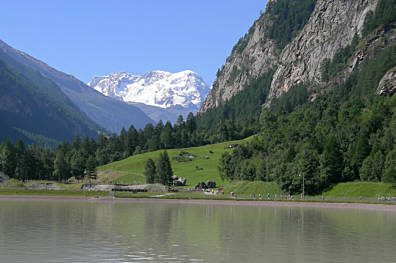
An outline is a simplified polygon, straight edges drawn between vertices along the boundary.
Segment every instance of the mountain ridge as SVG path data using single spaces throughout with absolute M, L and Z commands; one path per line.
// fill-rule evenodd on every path
M 98 132 L 104 129 L 95 123 L 76 107 L 73 103 L 61 90 L 55 83 L 50 80 L 43 77 L 40 73 L 9 58 L 7 63 L 3 60 L 5 56 L 3 53 L 0 59 L 0 118 L 2 126 L 0 132 L 0 140 L 7 138 L 14 141 L 19 138 L 23 138 L 25 142 L 34 142 L 43 145 L 54 147 L 57 142 L 64 140 L 71 141 L 75 135 L 83 136 L 85 135 L 95 138 Z
M 61 89 L 64 94 L 69 97 L 71 101 L 91 119 L 109 131 L 118 133 L 123 128 L 128 128 L 132 124 L 138 128 L 142 128 L 148 123 L 155 123 L 143 111 L 133 106 L 105 96 L 89 87 L 84 83 L 73 76 L 62 72 L 55 69 L 43 62 L 23 52 L 13 48 L 0 40 L 0 57 L 6 55 L 21 64 L 29 67 L 39 72 L 45 77 L 56 83 Z
M 186 117 L 189 112 L 194 112 L 198 111 L 202 102 L 210 90 L 208 86 L 200 75 L 190 70 L 173 73 L 160 70 L 153 70 L 140 75 L 135 75 L 125 72 L 112 73 L 102 76 L 94 76 L 87 85 L 105 95 L 134 105 L 141 108 L 147 114 L 152 118 L 158 121 L 160 117 L 164 121 L 170 120 L 174 123 L 179 115 Z

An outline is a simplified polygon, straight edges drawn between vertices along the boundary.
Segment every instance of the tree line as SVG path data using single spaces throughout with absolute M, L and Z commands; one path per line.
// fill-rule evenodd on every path
M 160 120 L 156 125 L 148 124 L 142 129 L 137 130 L 132 124 L 128 130 L 122 129 L 119 135 L 113 134 L 108 136 L 100 132 L 97 139 L 76 136 L 72 142 L 65 141 L 59 144 L 53 149 L 32 144 L 26 146 L 20 138 L 14 145 L 8 140 L 0 144 L 0 170 L 12 178 L 20 180 L 46 180 L 65 181 L 73 177 L 77 180 L 81 180 L 86 177 L 95 178 L 95 167 L 123 159 L 136 154 L 157 150 L 197 146 L 236 138 L 240 136 L 237 132 L 237 127 L 232 126 L 231 122 L 221 123 L 209 131 L 204 128 L 197 128 L 197 116 L 189 113 L 185 122 L 181 115 L 173 126 L 170 122 L 164 123 Z

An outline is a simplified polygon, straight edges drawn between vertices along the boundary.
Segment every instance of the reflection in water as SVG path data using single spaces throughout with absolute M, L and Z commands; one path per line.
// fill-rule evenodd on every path
M 142 204 L 58 201 L 40 201 L 0 200 L 0 262 L 143 262 L 147 261 L 162 262 L 362 262 L 394 262 L 395 256 L 396 214 L 391 212 L 291 207 L 255 207 L 169 204 Z

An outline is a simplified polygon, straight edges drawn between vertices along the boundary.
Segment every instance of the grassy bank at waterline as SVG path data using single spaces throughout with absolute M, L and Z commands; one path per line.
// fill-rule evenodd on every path
M 349 203 L 396 204 L 396 186 L 391 184 L 379 183 L 365 183 L 357 182 L 341 183 L 334 186 L 321 195 L 315 196 L 306 196 L 303 198 L 301 194 L 292 196 L 287 193 L 282 192 L 276 183 L 272 182 L 257 182 L 237 181 L 226 183 L 224 187 L 213 189 L 213 191 L 195 191 L 184 188 L 173 188 L 176 192 L 160 192 L 156 193 L 150 192 L 141 193 L 125 192 L 115 192 L 114 195 L 104 191 L 87 191 L 81 190 L 82 183 L 76 184 L 66 184 L 42 181 L 32 181 L 24 183 L 14 180 L 3 185 L 0 189 L 0 195 L 17 196 L 56 196 L 60 197 L 64 196 L 87 197 L 105 197 L 126 198 L 178 199 L 226 200 L 234 200 L 239 201 L 243 200 L 256 201 L 320 202 Z M 31 189 L 33 184 L 51 185 L 53 184 L 57 186 L 58 190 L 48 189 Z
M 90 191 L 74 190 L 70 189 L 60 190 L 42 190 L 20 189 L 0 189 L 0 195 L 13 196 L 56 196 L 63 197 L 61 196 L 69 197 L 67 196 L 74 197 L 102 197 L 109 196 L 109 192 Z

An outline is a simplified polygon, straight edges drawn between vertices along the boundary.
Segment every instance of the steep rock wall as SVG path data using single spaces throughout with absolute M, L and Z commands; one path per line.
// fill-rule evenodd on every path
M 374 11 L 380 0 L 317 0 L 314 10 L 308 22 L 292 41 L 281 51 L 274 41 L 268 37 L 268 30 L 272 25 L 270 15 L 266 12 L 255 22 L 245 37 L 236 45 L 214 83 L 211 91 L 201 106 L 200 112 L 204 112 L 219 105 L 246 88 L 250 81 L 259 77 L 270 69 L 277 69 L 273 77 L 266 105 L 269 106 L 274 98 L 277 98 L 289 90 L 292 86 L 303 83 L 309 83 L 313 85 L 323 84 L 321 80 L 322 64 L 324 59 L 332 59 L 337 50 L 350 44 L 356 34 L 360 35 L 364 25 L 365 18 L 369 11 Z
M 201 107 L 200 112 L 204 112 L 210 108 L 216 107 L 236 94 L 246 87 L 251 79 L 257 78 L 272 68 L 277 64 L 280 51 L 273 40 L 269 39 L 267 35 L 268 28 L 272 25 L 269 15 L 265 13 L 255 22 L 249 32 L 234 48 L 231 54 L 227 59 L 226 62 L 214 83 L 211 91 L 206 98 Z
M 339 0 L 333 1 L 319 0 L 316 5 L 314 11 L 305 27 L 292 42 L 287 45 L 281 53 L 277 70 L 274 75 L 266 105 L 269 106 L 272 100 L 280 96 L 294 86 L 302 83 L 321 84 L 321 67 L 323 60 L 327 58 L 332 59 L 338 49 L 345 47 L 351 43 L 356 33 L 360 35 L 364 25 L 365 18 L 368 12 L 375 10 L 378 0 Z

